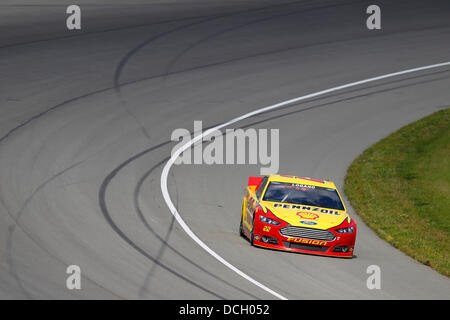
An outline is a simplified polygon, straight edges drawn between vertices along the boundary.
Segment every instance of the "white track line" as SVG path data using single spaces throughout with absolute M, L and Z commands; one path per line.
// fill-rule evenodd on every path
M 280 299 L 287 300 L 287 298 L 283 296 L 262 284 L 246 274 L 232 265 L 211 249 L 199 238 L 196 236 L 182 218 L 171 200 L 167 185 L 169 172 L 176 159 L 183 152 L 190 147 L 196 142 L 202 139 L 214 131 L 259 114 L 274 109 L 304 100 L 322 95 L 344 89 L 375 81 L 406 74 L 444 66 L 450 66 L 450 61 L 437 64 L 429 65 L 387 74 L 339 86 L 313 93 L 288 100 L 253 111 L 228 121 L 222 124 L 205 131 L 197 136 L 175 151 L 169 160 L 163 168 L 160 181 L 162 194 L 170 211 L 184 230 L 194 241 L 215 258 L 229 268 L 250 282 Z

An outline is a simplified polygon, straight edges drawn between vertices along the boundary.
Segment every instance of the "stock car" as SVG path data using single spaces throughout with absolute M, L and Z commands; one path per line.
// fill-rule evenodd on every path
M 261 177 L 249 177 L 245 195 L 243 199 L 241 219 L 239 229 L 240 235 L 248 239 L 252 245 L 272 249 L 346 258 L 352 258 L 355 246 L 357 226 L 355 222 L 349 215 L 335 184 L 331 181 L 310 178 L 285 175 L 269 175 Z

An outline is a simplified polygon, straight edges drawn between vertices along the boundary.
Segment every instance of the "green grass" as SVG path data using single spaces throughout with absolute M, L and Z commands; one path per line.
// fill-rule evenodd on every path
M 448 108 L 404 127 L 364 151 L 349 167 L 345 181 L 344 191 L 356 211 L 366 224 L 376 232 L 380 237 L 418 261 L 430 266 L 446 276 L 450 276 L 450 131 L 450 109 Z

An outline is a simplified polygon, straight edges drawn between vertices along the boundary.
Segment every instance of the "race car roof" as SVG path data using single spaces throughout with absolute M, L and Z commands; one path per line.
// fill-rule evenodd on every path
M 304 177 L 289 175 L 269 175 L 269 182 L 272 181 L 291 183 L 303 184 L 308 185 L 312 185 L 316 186 L 336 189 L 335 185 L 332 181 L 326 180 L 317 179 L 308 177 Z

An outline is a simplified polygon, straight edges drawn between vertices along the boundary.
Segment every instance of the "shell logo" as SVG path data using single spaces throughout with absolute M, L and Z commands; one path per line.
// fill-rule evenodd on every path
M 311 212 L 302 211 L 295 213 L 300 217 L 304 219 L 315 220 L 317 220 L 319 217 L 320 216 L 316 214 Z

